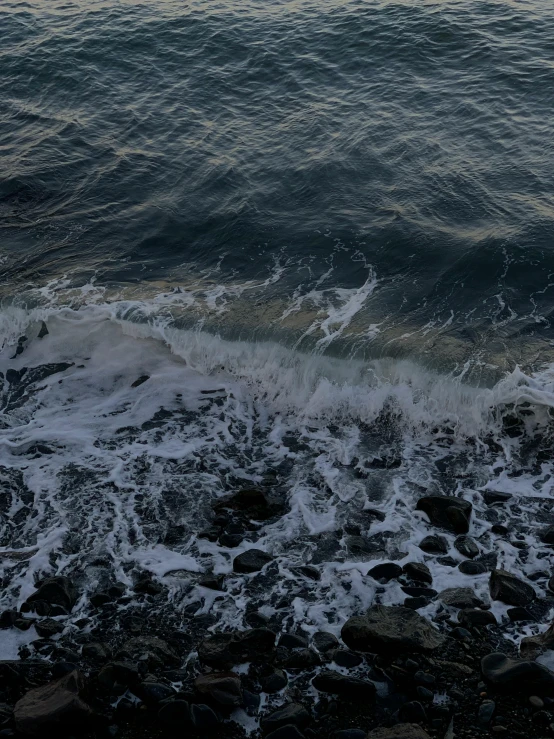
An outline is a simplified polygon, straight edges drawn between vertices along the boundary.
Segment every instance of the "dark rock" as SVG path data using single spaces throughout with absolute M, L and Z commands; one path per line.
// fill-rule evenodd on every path
M 429 703 L 433 701 L 434 695 L 433 691 L 432 691 L 427 688 L 423 686 L 417 686 L 416 691 L 417 696 L 420 700 L 424 702 Z
M 331 671 L 323 671 L 313 678 L 312 685 L 320 692 L 335 694 L 345 698 L 356 700 L 370 700 L 374 698 L 376 693 L 376 687 L 372 682 L 352 677 L 345 676 L 340 673 Z
M 474 540 L 470 537 L 466 535 L 461 535 L 456 538 L 454 545 L 458 552 L 467 558 L 472 559 L 478 556 L 480 552 L 478 547 Z
M 311 717 L 307 710 L 301 704 L 295 703 L 289 703 L 271 714 L 262 718 L 260 723 L 263 733 L 267 734 L 287 725 L 293 725 L 301 729 L 306 728 L 311 722 Z
M 17 620 L 20 618 L 19 612 L 15 610 L 7 610 L 2 612 L 0 616 L 0 629 L 12 628 Z
M 180 699 L 172 699 L 163 702 L 158 712 L 158 718 L 163 725 L 175 730 L 184 728 L 191 723 L 191 714 L 189 704 L 187 701 Z
M 304 735 L 296 726 L 292 724 L 288 724 L 277 729 L 269 733 L 266 737 L 266 739 L 305 739 Z
M 286 657 L 280 661 L 282 665 L 285 669 L 309 669 L 316 666 L 320 666 L 321 662 L 319 655 L 313 649 L 297 649 L 288 653 Z
M 419 499 L 416 508 L 427 514 L 431 523 L 439 527 L 454 532 L 452 533 L 463 534 L 468 533 L 472 507 L 471 503 L 460 498 L 445 496 L 427 496 Z
M 489 700 L 485 700 L 480 706 L 478 712 L 478 723 L 482 726 L 488 726 L 492 720 L 496 707 L 495 701 Z
M 35 628 L 38 635 L 42 638 L 46 638 L 48 639 L 60 633 L 64 630 L 64 625 L 52 619 L 46 619 L 44 620 L 35 622 Z
M 341 649 L 337 649 L 330 655 L 333 661 L 339 666 L 347 668 L 353 668 L 359 666 L 363 660 L 361 656 L 349 651 Z
M 339 646 L 339 641 L 332 633 L 319 631 L 315 633 L 313 637 L 313 641 L 314 645 L 319 652 L 324 653 L 334 649 Z
M 498 535 L 502 536 L 506 536 L 509 532 L 508 528 L 505 526 L 501 524 L 493 524 L 491 527 L 491 532 Z
M 205 664 L 216 667 L 230 666 L 251 660 L 258 661 L 273 651 L 276 637 L 275 633 L 265 628 L 259 628 L 240 632 L 235 632 L 213 635 L 204 640 L 198 647 L 198 656 L 200 661 Z
M 423 723 L 427 721 L 427 716 L 423 705 L 418 701 L 410 701 L 403 704 L 400 708 L 399 713 L 399 717 L 402 721 Z
M 488 490 L 483 492 L 483 498 L 486 504 L 490 506 L 499 503 L 505 503 L 510 501 L 514 497 L 510 494 L 497 491 Z
M 475 593 L 472 588 L 460 587 L 458 588 L 449 588 L 439 593 L 439 598 L 445 605 L 456 608 L 467 609 L 479 608 L 486 605 Z
M 198 582 L 199 586 L 209 589 L 217 591 L 223 591 L 224 589 L 225 578 L 224 575 L 208 575 Z
M 75 663 L 64 661 L 61 661 L 53 663 L 51 671 L 53 679 L 57 679 L 66 675 L 78 669 L 77 665 Z
M 133 587 L 133 591 L 138 594 L 149 595 L 155 596 L 160 594 L 164 589 L 162 585 L 154 580 L 152 578 L 151 573 L 143 573 L 134 585 Z
M 540 540 L 545 544 L 550 545 L 554 545 L 554 525 L 550 525 L 541 531 L 539 535 Z
M 347 547 L 350 553 L 355 556 L 371 555 L 381 551 L 383 547 L 379 541 L 369 539 L 363 536 L 348 536 L 346 542 Z
M 459 622 L 468 627 L 479 626 L 497 625 L 497 619 L 491 611 L 470 608 L 472 609 L 464 609 L 459 612 L 458 617 Z
M 491 598 L 513 606 L 525 606 L 535 599 L 536 595 L 534 588 L 530 585 L 522 581 L 512 574 L 504 570 L 494 570 L 491 574 L 489 586 Z
M 369 732 L 366 739 L 430 739 L 429 734 L 416 724 L 412 723 L 402 723 L 390 728 L 381 728 L 375 729 Z
M 85 682 L 83 675 L 76 670 L 64 676 L 43 686 L 28 691 L 15 705 L 14 714 L 17 729 L 23 734 L 42 737 L 50 731 L 81 730 L 89 725 L 94 715 L 90 706 L 81 699 L 80 694 L 84 690 Z
M 130 385 L 132 386 L 130 387 L 134 388 L 138 387 L 144 383 L 149 379 L 150 379 L 148 375 L 142 375 Z
M 348 647 L 355 650 L 376 653 L 388 653 L 397 650 L 403 652 L 430 652 L 441 646 L 445 639 L 429 622 L 414 611 L 404 607 L 376 605 L 371 607 L 364 616 L 356 616 L 351 618 L 344 624 L 341 634 L 343 640 Z
M 180 658 L 170 646 L 163 640 L 156 637 L 140 636 L 128 640 L 119 651 L 117 655 L 118 659 L 134 661 L 139 662 L 149 669 L 154 670 L 166 667 L 180 666 L 181 662 Z
M 407 595 L 414 598 L 424 597 L 430 600 L 434 598 L 438 595 L 437 591 L 431 588 L 420 586 L 401 586 L 401 590 Z
M 416 597 L 409 597 L 404 600 L 404 607 L 413 610 L 417 610 L 426 607 L 431 601 L 431 599 L 423 596 Z
M 455 639 L 461 641 L 470 640 L 472 637 L 471 633 L 468 630 L 461 627 L 456 627 L 450 632 L 450 636 Z
M 432 576 L 428 567 L 422 563 L 411 562 L 403 566 L 403 573 L 413 581 L 425 583 L 431 585 L 432 583 Z
M 239 676 L 231 672 L 225 673 L 212 673 L 200 676 L 196 678 L 194 685 L 198 693 L 202 696 L 209 699 L 222 706 L 241 706 L 243 699 L 241 684 Z
M 61 576 L 57 576 L 44 579 L 38 583 L 38 589 L 25 601 L 32 610 L 36 610 L 36 604 L 40 602 L 45 602 L 51 606 L 56 605 L 62 607 L 67 614 L 71 611 L 77 600 L 78 595 L 75 587 L 68 577 Z M 49 615 L 48 613 L 43 615 Z
M 486 567 L 487 571 L 493 571 L 497 566 L 498 556 L 496 552 L 488 552 L 478 556 L 478 557 L 473 560 L 474 562 L 478 562 L 482 564 Z
M 261 550 L 257 549 L 250 549 L 238 555 L 233 562 L 233 570 L 237 573 L 252 573 L 260 571 L 264 566 L 273 560 L 272 556 Z
M 110 658 L 110 649 L 105 643 L 97 642 L 92 642 L 82 646 L 82 656 L 89 660 L 96 661 L 104 661 Z
M 498 690 L 521 693 L 554 696 L 554 673 L 538 663 L 529 661 L 512 659 L 501 653 L 493 653 L 484 657 L 481 661 L 481 668 L 484 678 Z
M 443 557 L 437 558 L 437 563 L 443 566 L 449 567 L 453 568 L 457 566 L 458 564 L 457 560 L 450 556 L 447 556 Z
M 134 694 L 147 704 L 155 705 L 162 701 L 175 696 L 175 691 L 171 687 L 153 680 L 145 680 L 132 689 Z
M 548 627 L 546 631 L 535 636 L 523 638 L 520 644 L 520 653 L 523 658 L 533 660 L 545 651 L 554 649 L 554 623 Z
M 191 719 L 193 727 L 200 733 L 204 733 L 209 731 L 216 727 L 219 723 L 219 720 L 216 714 L 209 706 L 202 704 L 193 704 L 190 709 Z
M 272 497 L 262 489 L 254 488 L 249 489 L 244 489 L 230 496 L 220 499 L 213 505 L 214 511 L 232 510 L 243 513 L 250 519 L 260 521 L 267 520 L 273 516 L 282 514 L 285 508 L 284 502 Z
M 278 646 L 280 646 L 289 649 L 308 648 L 309 644 L 306 638 L 298 635 L 292 634 L 283 634 L 279 637 Z
M 321 577 L 321 573 L 316 567 L 309 565 L 294 567 L 294 572 L 314 581 L 319 581 Z
M 90 596 L 89 600 L 91 604 L 95 607 L 101 607 L 108 604 L 112 602 L 112 597 L 108 593 L 102 592 L 97 592 Z
M 370 569 L 367 574 L 379 582 L 388 582 L 392 579 L 397 579 L 402 573 L 402 569 L 398 564 L 391 562 L 379 564 Z
M 432 554 L 447 554 L 449 548 L 447 540 L 443 537 L 439 535 L 428 535 L 420 542 L 419 546 L 424 552 Z
M 219 541 L 220 545 L 226 548 L 235 548 L 239 546 L 243 542 L 244 538 L 241 534 L 236 534 L 224 532 L 219 537 Z
M 366 739 L 367 735 L 366 732 L 360 729 L 343 729 L 333 732 L 331 735 L 331 739 Z
M 487 569 L 483 563 L 469 560 L 467 560 L 460 563 L 458 567 L 459 571 L 463 574 L 470 576 L 475 576 L 486 573 Z
M 288 679 L 285 672 L 274 667 L 269 673 L 260 677 L 260 685 L 263 691 L 270 694 L 278 692 L 286 687 L 288 683 Z
M 515 607 L 507 610 L 508 617 L 512 623 L 525 622 L 533 621 L 535 620 L 531 613 L 526 608 L 520 607 Z

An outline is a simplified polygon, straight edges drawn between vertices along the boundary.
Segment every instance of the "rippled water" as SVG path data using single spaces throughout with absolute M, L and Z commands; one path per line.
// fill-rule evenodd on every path
M 94 562 L 103 556 L 113 576 L 130 586 L 140 567 L 169 583 L 172 600 L 208 612 L 214 603 L 195 581 L 200 570 L 229 573 L 229 596 L 216 609 L 222 623 L 243 623 L 245 578 L 230 576 L 233 549 L 196 538 L 199 521 L 208 526 L 213 498 L 271 478 L 286 492 L 290 512 L 246 537 L 242 549 L 256 543 L 278 557 L 279 577 L 269 584 L 273 617 L 280 598 L 295 603 L 292 619 L 310 629 L 333 628 L 376 596 L 365 576 L 369 561 L 425 557 L 416 545 L 428 526 L 412 509 L 422 489 L 464 496 L 476 505 L 473 530 L 483 552 L 494 550 L 500 564 L 527 577 L 554 563 L 536 541 L 535 523 L 547 519 L 552 490 L 551 434 L 554 283 L 554 116 L 554 8 L 550 2 L 215 2 L 5 1 L 0 8 L 0 296 L 0 369 L 3 374 L 0 421 L 0 544 L 7 607 L 31 593 L 33 578 L 44 571 L 78 572 L 84 593 L 103 584 Z M 306 598 L 290 567 L 309 561 L 323 568 L 322 586 Z M 485 508 L 480 491 L 507 489 L 518 499 L 505 514 Z M 348 548 L 351 527 L 379 540 L 379 547 L 361 557 Z M 518 545 L 490 534 L 490 524 L 502 520 L 522 537 Z M 452 584 L 452 569 L 430 561 L 437 586 Z M 377 506 L 385 520 L 368 522 L 362 511 Z M 471 580 L 485 594 L 488 574 Z M 399 588 L 387 592 L 389 603 L 403 599 Z M 168 545 L 170 523 L 183 527 Z

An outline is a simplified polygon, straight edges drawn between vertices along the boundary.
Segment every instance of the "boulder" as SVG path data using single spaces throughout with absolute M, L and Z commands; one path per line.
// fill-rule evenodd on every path
M 490 506 L 499 503 L 506 503 L 510 501 L 513 497 L 511 494 L 497 491 L 488 490 L 483 492 L 483 498 L 486 504 Z
M 454 588 L 448 588 L 440 592 L 438 597 L 445 605 L 456 608 L 465 609 L 470 609 L 483 607 L 485 604 L 482 599 L 477 596 L 472 588 L 466 587 L 458 587 Z
M 434 525 L 457 534 L 466 534 L 469 530 L 469 523 L 472 511 L 472 504 L 461 498 L 446 496 L 425 496 L 418 500 L 416 508 L 426 513 L 432 525 Z
M 493 613 L 490 611 L 473 608 L 461 610 L 458 615 L 458 619 L 460 623 L 467 627 L 480 626 L 497 625 L 497 620 Z
M 348 698 L 358 700 L 370 700 L 374 698 L 376 693 L 376 687 L 372 682 L 358 678 L 346 676 L 334 671 L 323 671 L 312 679 L 312 685 L 320 692 L 338 695 L 344 698 Z
M 489 587 L 491 598 L 513 606 L 526 606 L 535 599 L 536 595 L 534 588 L 521 580 L 514 575 L 504 570 L 492 570 L 490 578 Z
M 286 673 L 280 669 L 276 668 L 271 668 L 267 673 L 261 676 L 259 680 L 262 691 L 270 694 L 278 692 L 286 687 L 288 683 L 288 679 Z
M 419 726 L 419 725 L 411 723 L 402 723 L 390 728 L 381 728 L 375 729 L 369 732 L 366 739 L 430 739 L 430 735 Z
M 403 566 L 403 573 L 409 578 L 414 581 L 424 583 L 430 585 L 432 584 L 432 576 L 428 566 L 422 563 L 410 562 Z
M 444 637 L 424 618 L 411 609 L 398 606 L 389 606 L 377 605 L 371 607 L 364 616 L 356 616 L 349 619 L 344 625 L 341 632 L 342 639 L 349 648 L 359 651 L 375 653 L 388 653 L 393 651 L 408 652 L 432 652 L 444 643 Z
M 163 725 L 173 730 L 182 729 L 191 723 L 191 716 L 189 704 L 187 701 L 180 699 L 172 699 L 174 700 L 164 701 L 158 713 L 158 718 Z
M 484 657 L 481 661 L 481 668 L 484 679 L 498 690 L 535 695 L 554 696 L 554 673 L 542 665 L 531 661 L 512 659 L 501 653 L 493 653 Z
M 459 564 L 458 568 L 461 573 L 470 576 L 475 576 L 486 573 L 487 569 L 483 563 L 475 561 L 469 560 L 465 560 Z
M 204 704 L 193 704 L 190 708 L 191 721 L 195 730 L 200 733 L 208 733 L 219 725 L 219 718 L 212 708 Z
M 43 686 L 28 691 L 15 705 L 14 714 L 17 730 L 23 734 L 42 737 L 49 732 L 81 730 L 89 724 L 94 715 L 93 711 L 90 706 L 81 699 L 80 694 L 84 688 L 85 681 L 83 675 L 76 670 L 60 678 Z
M 293 725 L 301 729 L 306 728 L 311 722 L 311 717 L 307 710 L 301 704 L 295 703 L 290 703 L 275 711 L 269 715 L 262 718 L 260 723 L 263 733 L 267 734 L 287 725 Z
M 477 545 L 474 540 L 470 537 L 466 535 L 461 535 L 456 538 L 454 545 L 458 552 L 469 559 L 473 559 L 479 555 L 479 549 Z
M 195 688 L 200 695 L 222 706 L 228 706 L 235 707 L 241 705 L 243 699 L 241 683 L 238 675 L 232 672 L 226 672 L 222 673 L 212 673 L 198 676 L 194 684 Z
M 319 652 L 324 653 L 334 649 L 339 646 L 339 642 L 337 638 L 330 632 L 319 631 L 314 634 L 313 639 L 314 645 Z
M 541 531 L 539 535 L 540 541 L 548 545 L 554 545 L 554 525 L 550 525 Z
M 267 564 L 273 560 L 272 556 L 261 550 L 257 549 L 249 549 L 235 557 L 233 561 L 233 568 L 234 572 L 248 574 L 260 571 Z
M 70 579 L 64 576 L 57 576 L 44 579 L 38 583 L 37 589 L 26 601 L 27 606 L 32 610 L 37 610 L 37 604 L 47 603 L 50 606 L 58 606 L 68 613 L 71 611 L 77 600 L 78 596 L 77 590 Z

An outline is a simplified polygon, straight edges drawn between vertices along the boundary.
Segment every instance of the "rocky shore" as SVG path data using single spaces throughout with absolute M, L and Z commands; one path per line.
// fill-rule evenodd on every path
M 472 503 L 454 496 L 425 496 L 416 503 L 436 532 L 421 539 L 420 547 L 428 559 L 449 557 L 445 534 L 455 535 L 455 549 L 465 557 L 458 567 L 469 575 L 489 572 L 489 599 L 484 599 L 471 587 L 454 587 L 435 591 L 430 568 L 423 562 L 384 561 L 368 570 L 366 577 L 379 585 L 375 601 L 369 608 L 345 620 L 339 634 L 298 628 L 291 632 L 286 627 L 287 604 L 273 618 L 263 614 L 263 577 L 274 563 L 271 554 L 252 546 L 233 557 L 233 575 L 251 580 L 253 597 L 241 631 L 215 630 L 216 616 L 193 607 L 180 613 L 167 602 L 164 585 L 145 571 L 136 575 L 133 589 L 115 581 L 89 596 L 90 617 L 76 619 L 71 615 L 80 597 L 78 576 L 45 577 L 19 609 L 0 614 L 1 629 L 22 633 L 33 627 L 38 638 L 20 649 L 20 660 L 0 662 L 0 737 L 20 736 L 149 737 L 183 736 L 238 737 L 249 736 L 271 739 L 414 739 L 495 736 L 528 738 L 554 736 L 554 673 L 535 660 L 554 646 L 554 625 L 542 634 L 515 639 L 495 617 L 491 604 L 506 603 L 510 626 L 537 622 L 554 608 L 554 599 L 539 596 L 532 584 L 496 567 L 495 553 L 486 553 L 469 534 Z M 244 490 L 214 503 L 213 526 L 202 537 L 236 537 L 227 546 L 242 542 L 241 532 L 249 521 L 265 521 L 282 514 L 281 506 L 263 490 Z M 199 592 L 225 593 L 226 577 L 207 573 L 198 583 Z M 391 583 L 400 583 L 406 597 L 402 605 L 386 605 L 381 602 Z M 319 578 L 318 565 L 306 564 L 299 574 L 309 583 Z M 545 527 L 540 536 L 546 547 L 554 540 L 553 528 Z M 510 496 L 489 494 L 489 505 L 504 505 Z M 439 604 L 431 618 L 418 612 L 431 603 Z

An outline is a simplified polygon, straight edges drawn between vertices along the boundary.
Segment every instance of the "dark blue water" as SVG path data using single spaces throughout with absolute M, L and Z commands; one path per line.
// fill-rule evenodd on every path
M 268 310 L 252 315 L 252 295 L 234 312 L 226 306 L 225 332 L 276 336 L 287 343 L 298 341 L 310 326 L 313 341 L 325 336 L 308 315 L 289 326 L 281 314 L 303 295 L 302 310 L 342 306 L 349 297 L 335 291 L 358 290 L 375 277 L 356 314 L 329 350 L 344 353 L 353 340 L 358 354 L 405 356 L 442 353 L 456 360 L 492 352 L 497 365 L 548 359 L 554 292 L 553 192 L 554 10 L 550 2 L 299 2 L 295 3 L 57 2 L 5 2 L 1 9 L 0 149 L 1 291 L 5 298 L 64 276 L 79 286 L 94 276 L 97 285 L 172 289 L 206 280 L 229 288 L 253 280 L 271 282 L 255 295 Z

